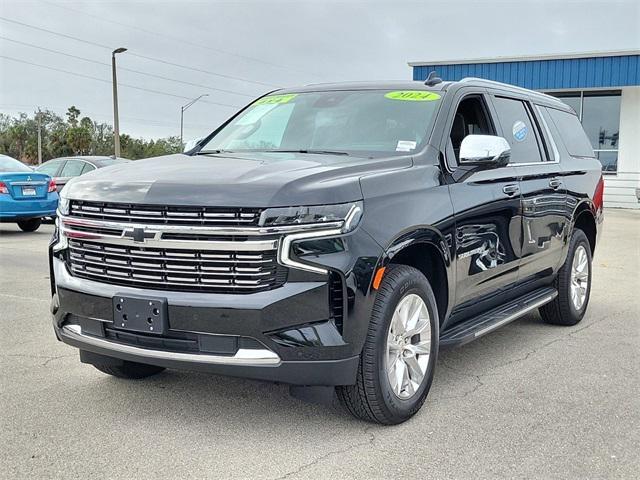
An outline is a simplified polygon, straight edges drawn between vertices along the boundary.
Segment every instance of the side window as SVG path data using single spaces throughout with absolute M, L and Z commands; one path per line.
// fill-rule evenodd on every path
M 96 169 L 95 168 L 93 165 L 92 165 L 86 162 L 80 174 L 83 175 Z
M 80 175 L 84 166 L 85 162 L 74 160 L 68 160 L 64 166 L 59 176 L 62 177 L 74 177 Z
M 55 176 L 61 165 L 64 160 L 52 160 L 54 161 L 49 161 L 43 164 L 37 168 L 37 172 L 46 174 L 50 176 Z
M 459 104 L 454 117 L 449 137 L 449 143 L 447 150 L 452 149 L 456 160 L 459 161 L 459 154 L 462 141 L 467 135 L 473 134 L 494 135 L 495 133 L 488 116 L 484 102 L 481 96 L 474 95 L 464 98 Z
M 501 97 L 494 97 L 494 104 L 503 132 L 504 136 L 511 146 L 511 163 L 524 163 L 541 162 L 542 158 L 539 140 L 538 133 L 524 102 L 520 100 Z
M 559 132 L 563 142 L 569 154 L 573 156 L 594 157 L 594 153 L 591 144 L 584 131 L 578 117 L 574 114 L 548 107 L 544 107 Z

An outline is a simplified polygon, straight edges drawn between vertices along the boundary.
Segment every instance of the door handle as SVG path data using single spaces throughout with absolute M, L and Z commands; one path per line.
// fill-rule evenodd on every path
M 549 186 L 555 190 L 556 189 L 560 188 L 561 184 L 562 186 L 562 182 L 560 179 L 556 178 L 552 178 L 549 182 Z
M 508 184 L 510 185 L 506 185 L 503 187 L 503 191 L 506 195 L 510 196 L 514 196 L 520 193 L 520 189 L 519 185 L 515 184 Z

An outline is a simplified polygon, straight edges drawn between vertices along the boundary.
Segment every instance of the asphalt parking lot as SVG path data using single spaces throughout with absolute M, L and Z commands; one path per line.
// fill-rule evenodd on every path
M 377 427 L 351 419 L 337 407 L 306 404 L 289 397 L 287 386 L 170 370 L 145 381 L 120 381 L 79 362 L 77 351 L 55 340 L 48 315 L 49 299 L 46 246 L 53 227 L 48 224 L 35 233 L 23 233 L 11 224 L 0 224 L 0 394 L 2 459 L 0 463 L 0 478 L 355 478 L 638 478 L 640 462 L 640 212 L 608 210 L 604 234 L 595 257 L 591 303 L 586 318 L 574 328 L 544 326 L 537 313 L 525 317 L 469 345 L 441 352 L 431 393 L 422 411 L 408 423 L 393 427 Z

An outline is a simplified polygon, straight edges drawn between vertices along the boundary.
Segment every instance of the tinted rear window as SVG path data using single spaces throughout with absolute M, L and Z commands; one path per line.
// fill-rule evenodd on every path
M 547 107 L 546 109 L 559 132 L 562 138 L 563 143 L 571 156 L 594 157 L 594 153 L 589 140 L 586 135 L 578 118 L 575 114 L 570 113 L 552 108 Z
M 0 158 L 0 172 L 30 172 L 33 170 L 21 162 L 17 160 L 7 156 L 1 155 Z

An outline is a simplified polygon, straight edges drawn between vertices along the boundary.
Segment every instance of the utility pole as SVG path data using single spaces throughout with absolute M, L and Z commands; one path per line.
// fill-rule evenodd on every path
M 120 155 L 119 121 L 118 110 L 117 88 L 116 65 L 115 55 L 127 51 L 127 49 L 122 47 L 115 49 L 112 53 L 112 72 L 113 94 L 114 125 L 114 155 L 118 158 Z
M 37 118 L 38 138 L 38 165 L 42 165 L 42 143 L 41 122 L 41 111 L 39 107 L 38 108 Z
M 186 104 L 181 107 L 180 128 L 180 141 L 182 150 L 184 148 L 183 137 L 183 125 L 184 111 L 186 110 L 195 103 L 202 98 L 206 96 L 208 96 L 208 94 L 203 94 L 198 97 L 192 100 Z

